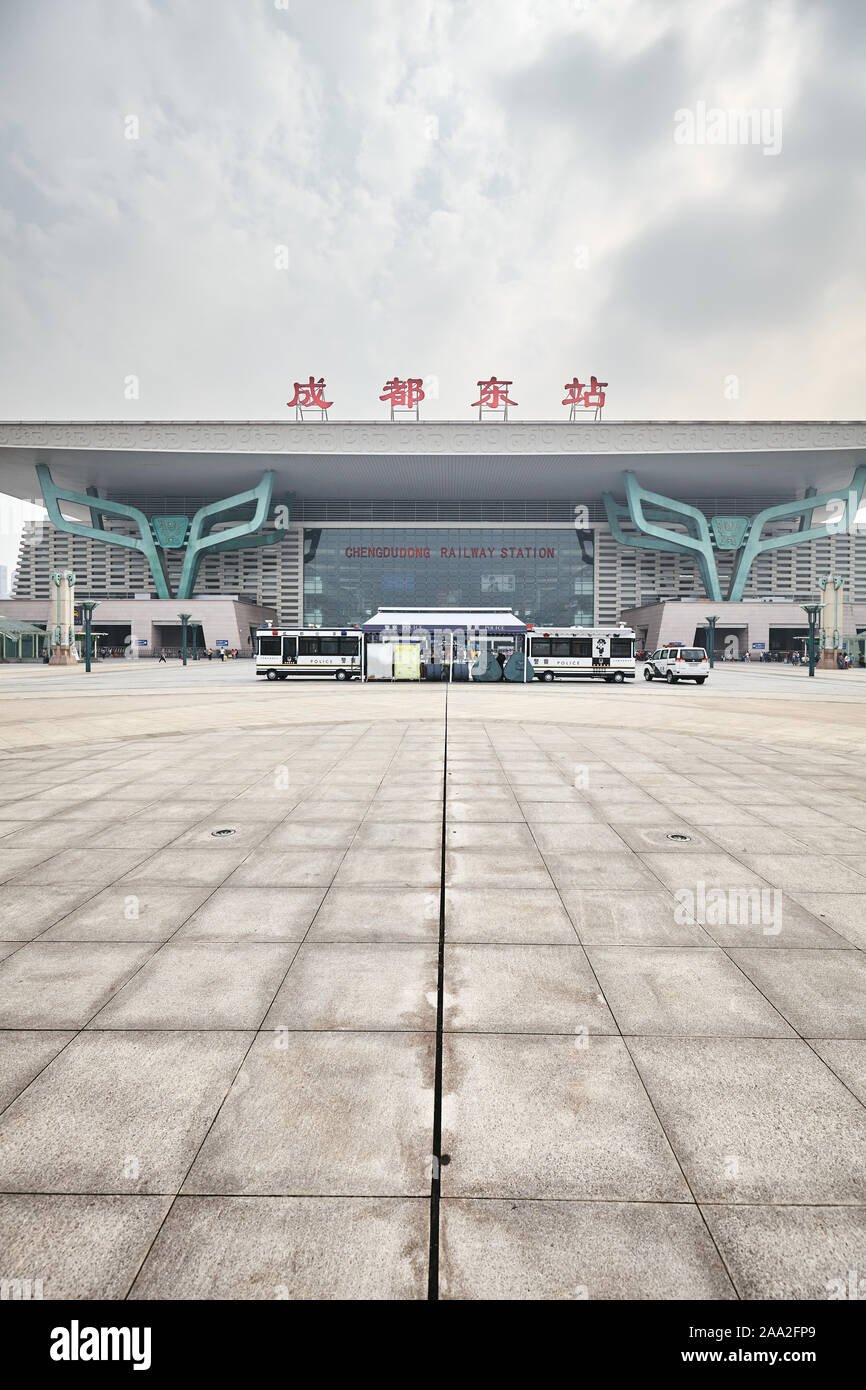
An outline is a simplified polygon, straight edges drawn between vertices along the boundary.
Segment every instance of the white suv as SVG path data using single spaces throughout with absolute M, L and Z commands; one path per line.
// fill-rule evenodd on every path
M 701 686 L 709 675 L 709 663 L 706 650 L 700 647 L 662 647 L 647 657 L 644 669 L 644 677 L 648 682 L 655 678 L 663 678 L 670 684 L 674 684 L 681 680 L 691 680 Z

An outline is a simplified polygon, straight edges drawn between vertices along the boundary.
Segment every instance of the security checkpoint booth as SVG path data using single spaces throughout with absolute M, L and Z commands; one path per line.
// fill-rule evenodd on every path
M 526 625 L 508 608 L 428 608 L 382 607 L 360 626 L 365 636 L 365 680 L 485 681 L 532 681 L 533 675 L 525 649 Z

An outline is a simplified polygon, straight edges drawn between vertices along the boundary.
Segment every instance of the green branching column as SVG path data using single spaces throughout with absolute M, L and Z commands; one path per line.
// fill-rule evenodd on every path
M 274 476 L 272 471 L 265 472 L 256 487 L 204 506 L 190 520 L 185 516 L 161 516 L 148 519 L 141 510 L 128 504 L 97 498 L 93 487 L 82 493 L 56 486 L 46 464 L 37 464 L 36 469 L 49 518 L 56 528 L 73 535 L 135 550 L 147 560 L 157 597 L 168 600 L 172 597 L 165 554 L 169 550 L 184 550 L 184 557 L 176 598 L 183 600 L 192 597 L 202 561 L 207 554 L 279 544 L 286 529 L 263 530 L 271 504 Z M 211 529 L 222 517 L 249 503 L 254 505 L 253 517 L 218 531 Z M 88 509 L 90 524 L 65 517 L 60 510 L 60 502 L 72 503 Z M 104 524 L 104 517 L 120 518 L 134 527 L 136 535 L 108 530 Z M 290 513 L 286 504 L 286 523 Z
M 763 509 L 751 521 L 746 517 L 707 517 L 697 507 L 645 490 L 631 471 L 622 473 L 626 503 L 617 502 L 611 493 L 603 493 L 604 506 L 612 534 L 619 544 L 631 548 L 691 554 L 700 571 L 707 599 L 716 602 L 724 601 L 714 550 L 739 550 L 739 557 L 733 572 L 728 601 L 741 602 L 754 559 L 769 551 L 851 531 L 866 488 L 866 466 L 855 469 L 850 484 L 818 495 L 813 487 L 806 489 L 806 497 Z M 780 535 L 763 537 L 764 527 L 769 523 L 797 519 L 799 529 Z M 814 524 L 815 512 L 821 508 L 832 514 L 822 523 Z M 627 519 L 639 534 L 624 532 L 621 523 Z M 670 530 L 672 521 L 684 527 L 686 532 Z

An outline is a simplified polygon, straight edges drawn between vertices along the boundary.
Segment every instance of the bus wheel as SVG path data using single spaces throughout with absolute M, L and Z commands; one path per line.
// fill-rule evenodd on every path
M 270 681 L 277 680 L 278 674 L 275 670 L 271 669 L 266 672 L 266 678 Z
M 552 671 L 548 671 L 543 674 L 542 679 L 546 682 L 552 682 L 554 679 L 554 674 Z
M 336 679 L 339 681 L 345 681 L 348 677 L 348 673 L 344 670 L 341 669 L 336 671 Z
M 672 685 L 677 682 L 677 677 L 669 670 L 666 675 L 666 680 L 668 684 Z
M 652 681 L 653 677 L 652 671 L 646 666 L 643 673 L 645 681 Z
M 623 683 L 625 678 L 623 672 L 617 672 L 613 675 L 612 680 L 616 683 Z

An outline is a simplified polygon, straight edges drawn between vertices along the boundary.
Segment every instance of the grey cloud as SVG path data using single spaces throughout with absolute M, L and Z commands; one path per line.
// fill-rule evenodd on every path
M 862 133 L 866 11 L 843 0 L 768 6 L 676 0 L 598 0 L 576 24 L 571 7 L 540 0 L 429 0 L 271 4 L 82 1 L 81 6 L 8 4 L 0 9 L 0 310 L 6 329 L 0 353 L 0 413 L 6 417 L 283 417 L 292 378 L 325 373 L 338 418 L 382 417 L 378 391 L 394 371 L 439 375 L 442 394 L 428 416 L 468 418 L 473 382 L 494 370 L 514 377 L 521 418 L 560 417 L 561 382 L 595 369 L 611 380 L 610 412 L 624 417 L 719 415 L 718 376 L 735 361 L 751 381 L 750 414 L 852 416 L 861 411 L 860 366 L 849 358 L 864 310 Z M 674 110 L 717 95 L 747 72 L 772 104 L 784 90 L 784 152 L 773 160 L 756 149 L 676 149 L 672 136 Z M 142 140 L 124 141 L 120 122 L 129 110 L 142 116 Z M 142 400 L 125 402 L 121 382 L 131 371 L 142 376 Z M 821 367 L 820 396 L 804 400 L 800 381 Z M 289 246 L 289 271 L 274 269 L 274 245 Z M 589 243 L 589 268 L 575 268 L 574 246 Z

